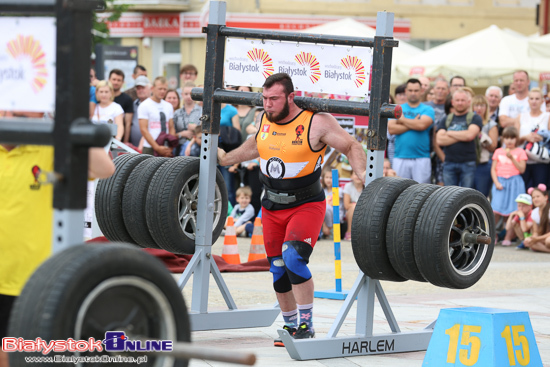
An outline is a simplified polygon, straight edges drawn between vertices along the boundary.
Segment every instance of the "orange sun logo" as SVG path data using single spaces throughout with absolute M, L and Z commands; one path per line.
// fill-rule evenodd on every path
M 261 62 L 263 67 L 262 74 L 264 78 L 271 76 L 274 72 L 273 61 L 269 54 L 262 49 L 254 48 L 248 52 L 247 55 L 249 59 L 255 62 Z
M 36 93 L 43 89 L 47 81 L 48 73 L 46 67 L 46 56 L 38 40 L 35 40 L 33 36 L 28 36 L 18 35 L 16 38 L 8 42 L 7 47 L 7 51 L 14 59 L 18 59 L 22 57 L 29 57 L 35 74 L 32 83 L 32 90 Z
M 299 64 L 303 66 L 307 65 L 310 69 L 310 79 L 314 85 L 319 80 L 321 76 L 320 65 L 317 59 L 314 55 L 310 53 L 306 53 L 302 51 L 300 54 L 295 55 L 295 59 Z
M 361 60 L 355 56 L 348 56 L 345 58 L 341 59 L 341 63 L 346 69 L 355 71 L 355 84 L 357 88 L 361 87 L 365 81 L 366 77 L 365 76 L 365 69 Z

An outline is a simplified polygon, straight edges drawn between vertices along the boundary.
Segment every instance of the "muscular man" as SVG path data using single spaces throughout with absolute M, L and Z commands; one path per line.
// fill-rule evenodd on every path
M 406 86 L 407 103 L 402 104 L 403 115 L 397 120 L 390 119 L 388 122 L 388 131 L 392 134 L 397 135 L 395 142 L 395 153 L 393 161 L 393 167 L 399 177 L 413 179 L 420 183 L 430 183 L 432 170 L 430 155 L 430 136 L 432 125 L 434 121 L 434 112 L 433 108 L 420 102 L 421 94 L 421 82 L 417 79 L 408 79 Z
M 171 135 L 175 135 L 175 131 L 173 121 L 173 106 L 164 100 L 167 90 L 167 80 L 163 77 L 158 77 L 153 81 L 152 96 L 140 104 L 138 108 L 138 115 L 140 130 L 142 135 L 145 140 L 144 142 L 143 153 L 153 155 L 155 150 L 159 156 L 168 157 L 172 157 L 172 148 L 158 144 L 156 140 L 163 130 Z
M 527 71 L 520 70 L 513 73 L 513 85 L 515 89 L 515 93 L 505 97 L 501 101 L 499 107 L 499 122 L 502 127 L 515 126 L 519 128 L 519 116 L 524 112 L 528 112 L 530 109 L 528 100 L 529 84 L 529 77 Z M 546 112 L 546 107 L 544 102 L 541 106 L 541 112 Z
M 262 215 L 266 252 L 271 265 L 270 270 L 273 274 L 275 290 L 285 322 L 284 328 L 297 339 L 314 337 L 312 315 L 314 287 L 311 273 L 306 266 L 320 232 L 324 217 L 326 205 L 324 192 L 320 184 L 321 167 L 327 144 L 346 155 L 353 169 L 364 183 L 366 167 L 366 156 L 360 144 L 347 133 L 330 114 L 313 112 L 300 109 L 294 102 L 295 93 L 291 77 L 285 73 L 278 73 L 267 78 L 263 86 L 263 104 L 265 111 L 255 122 L 259 129 L 255 139 L 248 139 L 238 148 L 227 153 L 219 148 L 218 153 L 219 165 L 226 166 L 260 157 L 260 180 L 265 184 L 266 194 L 262 201 Z M 282 346 L 282 342 L 276 339 L 275 346 Z M 298 311 L 301 324 L 297 323 Z

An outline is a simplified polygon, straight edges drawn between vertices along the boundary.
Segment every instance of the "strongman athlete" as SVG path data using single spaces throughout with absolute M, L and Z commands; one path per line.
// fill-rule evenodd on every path
M 263 86 L 263 103 L 265 112 L 255 121 L 258 129 L 255 139 L 248 139 L 238 148 L 228 153 L 218 149 L 219 165 L 226 166 L 260 157 L 260 181 L 265 185 L 266 193 L 262 200 L 263 235 L 274 283 L 274 287 L 285 323 L 284 327 L 295 339 L 312 338 L 315 334 L 312 319 L 314 288 L 312 276 L 307 264 L 321 229 L 325 212 L 325 195 L 320 183 L 321 168 L 327 144 L 346 155 L 353 169 L 364 182 L 366 167 L 366 156 L 360 144 L 342 128 L 332 115 L 325 113 L 315 113 L 300 109 L 294 102 L 295 93 L 291 77 L 285 73 L 278 73 L 267 78 Z M 275 340 L 275 346 L 284 346 L 281 340 Z M 298 324 L 298 312 L 301 319 Z

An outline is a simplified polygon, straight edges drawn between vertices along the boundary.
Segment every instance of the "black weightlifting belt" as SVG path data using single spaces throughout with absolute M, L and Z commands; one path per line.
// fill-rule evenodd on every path
M 297 190 L 289 190 L 281 191 L 270 189 L 266 187 L 266 197 L 271 201 L 278 204 L 289 204 L 297 201 L 301 201 L 315 196 L 321 193 L 323 189 L 321 185 L 320 180 L 316 180 L 313 184 Z

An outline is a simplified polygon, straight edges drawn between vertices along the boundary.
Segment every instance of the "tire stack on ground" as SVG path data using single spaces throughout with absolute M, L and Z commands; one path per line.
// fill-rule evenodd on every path
M 165 158 L 141 154 L 124 154 L 114 159 L 116 169 L 114 175 L 107 179 L 99 180 L 96 190 L 95 201 L 95 208 L 98 225 L 105 237 L 111 241 L 132 243 L 144 248 L 156 248 L 179 254 L 193 254 L 195 250 L 195 235 L 197 227 L 197 220 L 200 160 L 196 157 L 187 157 Z M 216 169 L 216 177 L 212 242 L 216 241 L 222 231 L 227 213 L 228 203 L 226 185 L 220 172 Z
M 452 186 L 444 187 L 427 184 L 419 184 L 412 180 L 386 177 L 377 179 L 365 187 L 357 203 L 353 218 L 352 245 L 354 256 L 360 269 L 369 277 L 380 280 L 399 281 L 413 280 L 432 283 L 437 286 L 456 289 L 463 289 L 472 286 L 481 278 L 488 266 L 492 256 L 495 240 L 495 228 L 493 212 L 487 199 L 476 190 Z M 489 236 L 491 240 L 490 244 L 479 243 L 472 238 L 485 238 Z

